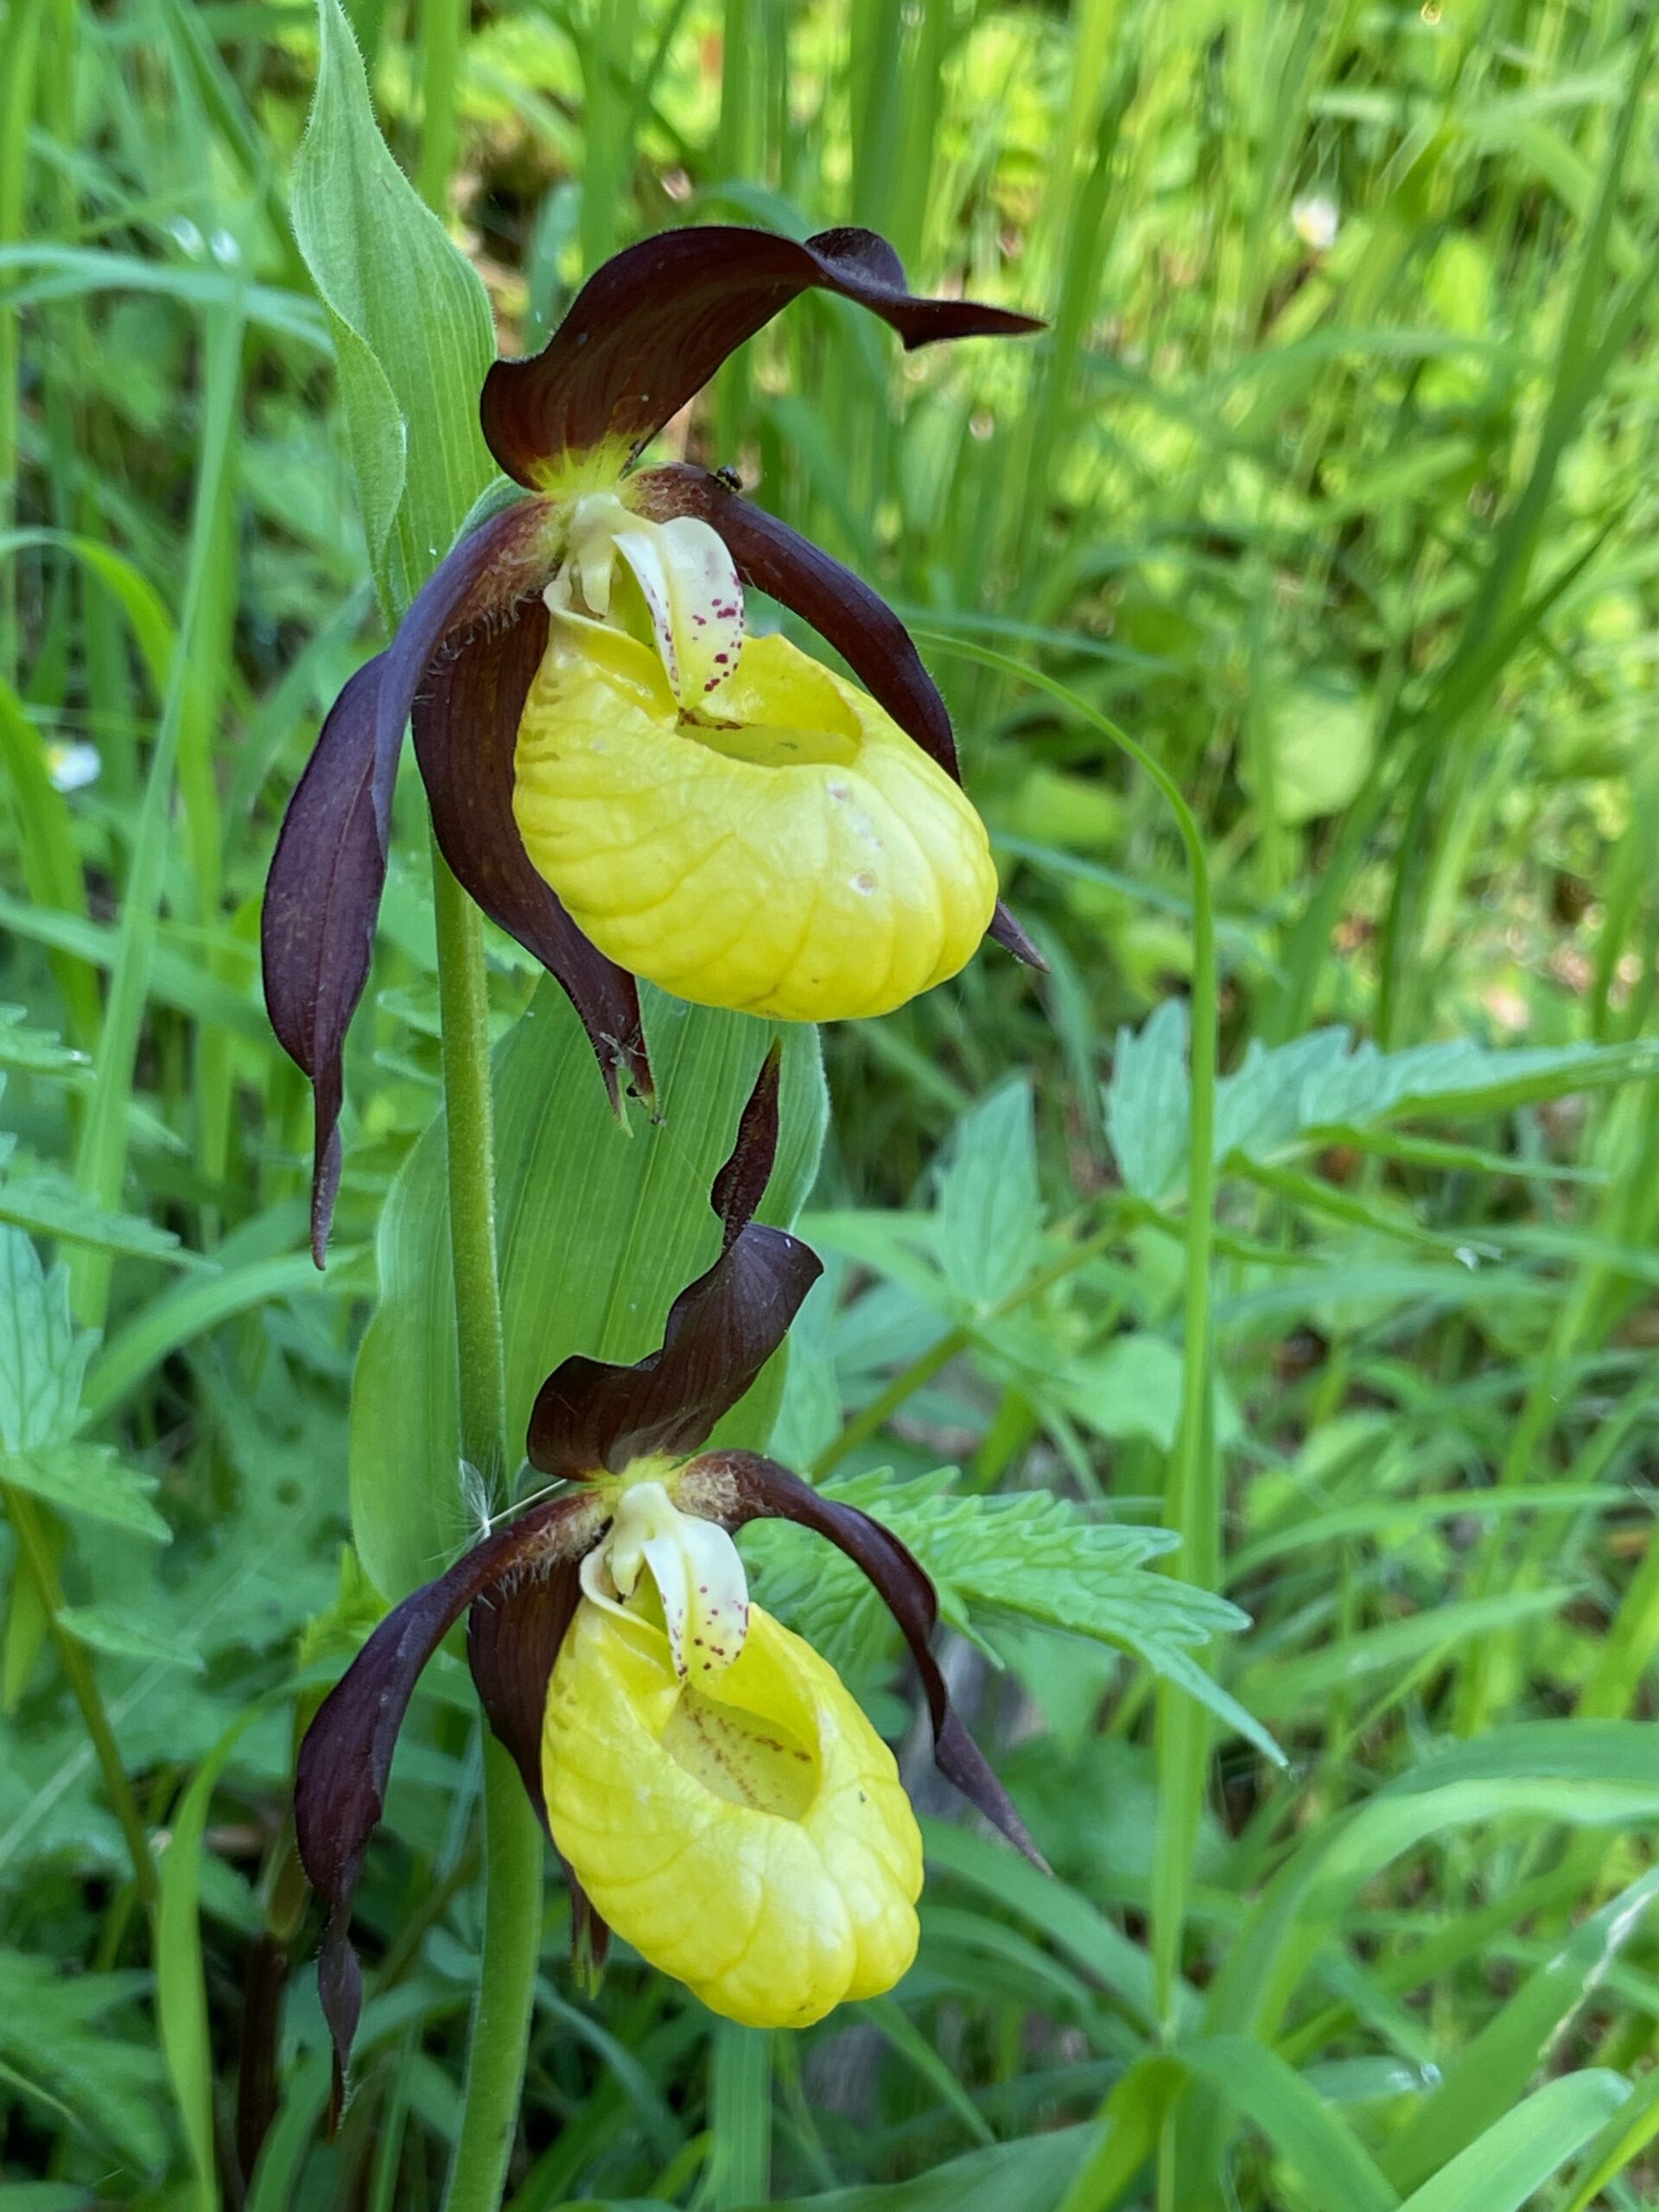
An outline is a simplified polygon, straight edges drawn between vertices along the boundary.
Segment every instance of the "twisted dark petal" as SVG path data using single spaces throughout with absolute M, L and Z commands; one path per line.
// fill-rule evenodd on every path
M 414 741 L 439 844 L 452 871 L 476 903 L 544 965 L 565 989 L 586 1027 L 614 1107 L 623 1076 L 643 1098 L 652 1094 L 635 980 L 599 952 L 581 932 L 528 858 L 512 810 L 516 735 L 525 701 L 545 647 L 549 619 L 538 584 L 504 616 L 487 613 L 466 635 L 451 634 L 429 671 L 411 712 Z
M 349 1021 L 367 980 L 387 855 L 372 793 L 375 733 L 385 654 L 370 661 L 351 678 L 326 717 L 315 749 L 291 798 L 273 856 L 264 899 L 261 930 L 263 986 L 272 1027 L 284 1049 L 314 1083 L 315 1141 L 311 1226 L 313 1259 L 322 1267 L 340 1178 L 343 1045 Z
M 605 1470 L 620 1473 L 632 1460 L 660 1453 L 680 1454 L 695 1451 L 749 1388 L 781 1342 L 821 1267 L 810 1249 L 781 1230 L 753 1224 L 738 1233 L 712 1268 L 679 1296 L 669 1312 L 662 1347 L 632 1366 L 612 1364 L 579 1355 L 565 1360 L 543 1385 L 532 1410 L 526 1451 L 532 1465 L 550 1477 L 579 1479 Z
M 547 503 L 531 499 L 500 512 L 455 546 L 417 595 L 388 649 L 348 682 L 327 718 L 316 750 L 290 801 L 272 863 L 262 920 L 263 968 L 268 1008 L 279 1041 L 314 1082 L 317 1102 L 312 1231 L 314 1257 L 322 1265 L 339 1179 L 342 1056 L 346 1028 L 366 982 L 389 846 L 391 807 L 404 726 L 431 664 L 446 641 L 503 619 L 545 582 L 550 569 L 550 518 Z
M 724 1249 L 712 1268 L 679 1295 L 669 1311 L 662 1347 L 630 1366 L 577 1356 L 566 1359 L 542 1387 L 532 1411 L 526 1443 L 530 1462 L 550 1477 L 582 1479 L 605 1469 L 620 1474 L 632 1460 L 655 1454 L 694 1452 L 752 1384 L 784 1337 L 823 1265 L 809 1247 L 781 1230 L 752 1221 L 772 1171 L 778 1138 L 779 1053 L 775 1046 L 767 1056 L 740 1122 L 733 1153 L 715 1179 L 710 1200 L 723 1225 Z
M 934 1732 L 936 1762 L 942 1772 L 1024 1855 L 1046 1872 L 1046 1866 L 1012 1802 L 954 1708 L 930 1642 L 938 1619 L 937 1595 L 929 1576 L 903 1543 L 880 1522 L 850 1505 L 825 1497 L 782 1465 L 758 1453 L 734 1451 L 706 1455 L 684 1472 L 689 1499 L 702 1488 L 713 1506 L 727 1501 L 719 1516 L 734 1529 L 758 1517 L 788 1518 L 828 1538 L 864 1573 L 891 1611 L 911 1651 L 922 1681 Z
M 907 349 L 938 340 L 977 334 L 1020 334 L 1041 328 L 1039 321 L 1006 310 L 964 301 L 923 299 L 909 294 L 901 263 L 891 246 L 872 232 L 853 229 L 828 230 L 802 244 L 764 231 L 710 225 L 657 235 L 614 255 L 591 277 L 543 352 L 530 359 L 494 363 L 486 379 L 480 411 L 486 441 L 503 469 L 521 484 L 534 486 L 569 455 L 613 444 L 619 464 L 639 449 L 709 378 L 725 359 L 805 289 L 836 292 L 873 311 L 897 330 Z
M 505 1576 L 474 1600 L 468 1619 L 467 1655 L 473 1678 L 492 1730 L 516 1761 L 528 1796 L 545 1828 L 547 1823 L 542 1770 L 542 1737 L 548 1686 L 563 1641 L 582 1598 L 578 1561 L 567 1560 Z
M 766 1057 L 750 1096 L 742 1111 L 732 1154 L 717 1174 L 711 1188 L 711 1205 L 721 1222 L 726 1248 L 751 1223 L 763 1197 L 774 1166 L 779 1132 L 781 1042 L 775 1039 Z
M 467 1608 L 495 1582 L 577 1558 L 601 1534 L 605 1518 L 597 1499 L 588 1495 L 550 1500 L 492 1534 L 437 1580 L 411 1594 L 385 1616 L 320 1708 L 300 1748 L 295 1795 L 296 1839 L 307 1875 L 331 1910 L 318 1972 L 322 2004 L 334 2044 L 337 2094 L 361 2008 L 361 1974 L 348 1938 L 352 1902 L 371 1838 L 381 1816 L 396 1742 L 418 1677 L 442 1639 Z

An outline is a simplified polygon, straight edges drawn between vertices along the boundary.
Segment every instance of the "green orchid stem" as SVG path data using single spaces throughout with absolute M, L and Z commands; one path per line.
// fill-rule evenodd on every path
M 159 1881 L 149 1838 L 87 1653 L 61 1622 L 63 1598 L 38 1508 L 34 1499 L 11 1484 L 0 1484 L 0 1497 L 16 1540 L 22 1560 L 48 1625 L 61 1670 L 78 1706 L 130 1857 L 137 1897 L 147 1909 L 154 1909 L 159 1897 Z
M 434 842 L 432 853 L 451 1234 L 459 1370 L 459 1440 L 462 1459 L 478 1472 L 493 1496 L 507 1473 L 505 1344 L 498 1273 L 494 1214 L 494 1148 L 488 1004 L 482 916 L 453 875 Z
M 536 1975 L 540 1958 L 544 1878 L 543 1834 L 512 1758 L 493 1736 L 486 1736 L 484 1788 L 486 1897 L 478 1996 L 474 2011 L 461 2123 L 444 2202 L 446 2212 L 499 2212 L 522 2094 Z
M 1214 1254 L 1215 1135 L 1218 997 L 1212 893 L 1202 834 L 1179 789 L 1161 766 L 1128 735 L 1068 687 L 1006 655 L 943 632 L 923 632 L 927 641 L 1045 690 L 1126 753 L 1154 783 L 1171 809 L 1185 850 L 1192 886 L 1192 973 L 1191 994 L 1191 1101 L 1184 1306 L 1184 1361 L 1179 1425 L 1169 1465 L 1164 1519 L 1181 1541 L 1174 1559 L 1188 1581 L 1213 1591 L 1219 1585 L 1222 1552 L 1221 1497 L 1211 1417 L 1211 1276 Z M 1158 1687 L 1156 1744 L 1160 1834 L 1151 1882 L 1152 1944 L 1156 2003 L 1163 2032 L 1172 2040 L 1176 2030 L 1186 1907 L 1208 1776 L 1208 1717 L 1185 1692 L 1162 1681 Z M 1179 2200 L 1176 2121 L 1173 2113 L 1163 2133 L 1157 2165 L 1160 2212 L 1174 2212 Z
M 453 876 L 434 842 L 432 855 L 459 1388 L 459 1441 L 461 1458 L 496 1494 L 506 1473 L 505 1362 L 495 1238 L 493 1125 L 487 991 L 481 917 Z M 493 1738 L 486 1738 L 484 1768 L 486 1910 L 479 1992 L 474 2014 L 461 2120 L 444 2202 L 448 2212 L 498 2212 L 520 2105 L 542 1923 L 543 1850 L 540 1827 L 512 1761 Z

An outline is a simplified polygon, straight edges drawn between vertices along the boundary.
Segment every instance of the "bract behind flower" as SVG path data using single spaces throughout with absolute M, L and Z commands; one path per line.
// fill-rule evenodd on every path
M 664 1632 L 646 1619 L 583 1604 L 566 1639 L 548 1692 L 543 1779 L 552 1835 L 601 1915 L 650 1962 L 686 1983 L 710 2009 L 748 2025 L 805 2027 L 842 2002 L 892 1988 L 915 1956 L 922 1841 L 891 1754 L 823 1657 L 756 1606 L 741 1656 L 707 1689 L 682 1681 Z

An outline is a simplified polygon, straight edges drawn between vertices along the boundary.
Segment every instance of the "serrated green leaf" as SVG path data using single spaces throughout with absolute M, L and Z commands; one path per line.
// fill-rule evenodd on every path
M 489 305 L 480 280 L 398 168 L 376 124 L 361 56 L 339 0 L 319 0 L 320 60 L 315 101 L 294 168 L 290 202 L 295 234 L 327 312 L 335 342 L 340 395 L 368 541 L 385 606 L 401 608 L 448 548 L 480 491 L 493 473 L 478 425 L 479 390 L 495 349 Z
M 188 1637 L 158 1628 L 151 1620 L 126 1608 L 104 1605 L 63 1606 L 57 1616 L 62 1626 L 81 1643 L 113 1657 L 182 1668 L 193 1672 L 201 1672 L 204 1663 L 200 1652 Z
M 645 993 L 644 1015 L 658 1093 L 658 1120 L 618 1126 L 582 1029 L 563 992 L 549 979 L 495 1056 L 498 1240 L 505 1338 L 510 1449 L 521 1452 L 530 1408 L 542 1382 L 561 1359 L 577 1351 L 613 1360 L 635 1360 L 656 1346 L 671 1300 L 717 1256 L 721 1237 L 708 1197 L 773 1032 L 767 1024 Z M 352 1525 L 363 1564 L 379 1591 L 393 1600 L 430 1577 L 476 1529 L 477 1497 L 463 1497 L 456 1430 L 453 1294 L 449 1274 L 444 1130 L 441 1117 L 426 1131 L 393 1185 L 377 1240 L 382 1300 L 364 1338 L 353 1386 L 351 1433 Z M 815 1032 L 791 1026 L 785 1032 L 781 1143 L 761 1217 L 776 1224 L 791 1222 L 814 1174 L 827 1107 Z M 716 1433 L 722 1441 L 763 1444 L 783 1382 L 777 1360 Z
M 98 1340 L 94 1333 L 76 1332 L 70 1315 L 67 1272 L 60 1265 L 47 1275 L 32 1241 L 15 1226 L 0 1226 L 0 1442 L 8 1451 L 27 1451 L 67 1439 L 74 1428 L 86 1366 Z
M 66 1174 L 43 1170 L 0 1181 L 0 1222 L 26 1231 L 123 1255 L 162 1259 L 186 1268 L 202 1268 L 202 1259 L 182 1248 L 176 1235 L 140 1217 L 99 1208 Z
M 1174 1184 L 1185 1154 L 1191 1109 L 1191 1096 L 1186 1057 L 1188 1023 L 1184 1004 L 1172 1000 L 1157 1007 L 1138 1033 L 1123 1028 L 1118 1032 L 1111 1077 L 1103 1095 L 1108 1138 L 1128 1188 L 1139 1196 L 1160 1197 Z
M 1045 1491 L 988 1496 L 951 1494 L 949 1469 L 898 1484 L 883 1471 L 826 1484 L 826 1493 L 856 1505 L 893 1529 L 921 1561 L 938 1587 L 943 1614 L 963 1628 L 1006 1616 L 1126 1649 L 1200 1700 L 1277 1762 L 1281 1755 L 1260 1724 L 1191 1661 L 1191 1650 L 1249 1624 L 1246 1617 L 1224 1599 L 1154 1568 L 1176 1540 L 1162 1528 L 1093 1521 L 1083 1508 Z M 861 1574 L 846 1560 L 794 1528 L 764 1522 L 745 1531 L 745 1552 L 754 1560 L 765 1603 L 839 1666 L 856 1673 L 861 1656 L 880 1635 L 886 1615 Z
M 161 2062 L 149 2041 L 127 2041 L 111 2028 L 108 2015 L 137 2002 L 149 1979 L 138 1973 L 61 1974 L 44 1958 L 0 1950 L 0 2055 L 20 2075 L 67 2107 L 79 2130 L 95 2141 L 114 2146 L 143 2170 L 157 2171 L 167 2153 L 167 2136 L 157 2114 L 166 2108 Z
M 1039 1185 L 1033 1108 L 1029 1078 L 1020 1077 L 999 1086 L 962 1120 L 954 1134 L 947 1162 L 939 1175 L 935 1223 L 936 1246 L 946 1281 L 968 1313 L 989 1308 L 1019 1287 L 1037 1263 L 1045 1217 Z
M 27 1027 L 25 1008 L 13 1005 L 0 1005 L 0 1067 L 35 1076 L 81 1075 L 92 1065 L 86 1054 L 65 1046 L 54 1033 Z
M 1238 1069 L 1217 1085 L 1215 1157 L 1271 1163 L 1319 1143 L 1411 1116 L 1455 1118 L 1497 1112 L 1577 1091 L 1659 1076 L 1659 1046 L 1649 1042 L 1605 1047 L 1576 1044 L 1558 1048 L 1492 1049 L 1463 1038 L 1386 1053 L 1344 1028 L 1332 1027 L 1271 1048 L 1253 1039 Z M 1187 1018 L 1184 1001 L 1168 1001 L 1135 1033 L 1120 1031 L 1113 1071 L 1105 1096 L 1108 1130 L 1125 1183 L 1136 1196 L 1159 1200 L 1179 1192 L 1191 1115 L 1185 1071 Z
M 121 1463 L 110 1449 L 77 1440 L 71 1440 L 0 1457 L 0 1482 L 14 1484 L 67 1513 L 82 1516 L 161 1541 L 169 1541 L 169 1528 L 149 1502 L 156 1485 L 153 1479 Z

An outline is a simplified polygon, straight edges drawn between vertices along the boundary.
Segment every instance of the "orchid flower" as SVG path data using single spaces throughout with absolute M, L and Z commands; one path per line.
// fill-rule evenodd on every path
M 735 349 L 807 288 L 836 292 L 887 321 L 909 348 L 950 337 L 1033 331 L 1033 320 L 995 307 L 911 296 L 897 255 L 872 232 L 840 228 L 799 243 L 754 229 L 709 226 L 658 235 L 622 251 L 596 271 L 539 355 L 493 365 L 481 390 L 483 436 L 501 468 L 527 493 L 462 537 L 415 599 L 389 647 L 353 676 L 334 703 L 287 811 L 267 883 L 262 928 L 265 995 L 276 1035 L 315 1086 L 313 1250 L 321 1266 L 339 1180 L 343 1039 L 366 982 L 387 859 L 392 791 L 405 724 L 412 728 L 440 849 L 473 899 L 558 978 L 584 1023 L 615 1105 L 625 1081 L 647 1102 L 653 1096 L 635 982 L 641 976 L 686 1000 L 793 1020 L 835 1020 L 887 1011 L 961 969 L 987 928 L 1020 957 L 1042 964 L 1001 905 L 983 825 L 963 795 L 949 714 L 900 620 L 858 577 L 701 467 L 635 467 L 642 450 Z M 842 653 L 859 681 L 847 683 L 780 638 L 746 633 L 743 585 L 772 594 Z
M 922 1676 L 939 1767 L 1018 1847 L 1038 1858 L 1019 1815 L 954 1710 L 930 1644 L 938 1607 L 929 1576 L 881 1523 L 755 1452 L 703 1447 L 778 1347 L 822 1265 L 796 1236 L 754 1220 L 778 1142 L 779 1051 L 772 1047 L 710 1196 L 724 1239 L 720 1258 L 672 1304 L 660 1348 L 632 1366 L 568 1357 L 543 1384 L 528 1425 L 528 1460 L 556 1490 L 528 1506 L 386 1615 L 318 1711 L 300 1750 L 296 1796 L 296 1838 L 307 1873 L 330 1908 L 319 1981 L 342 2076 L 361 2005 L 361 1974 L 348 1936 L 353 1897 L 383 1803 L 396 1740 L 420 1673 L 465 1611 L 471 1671 L 492 1729 L 508 1750 L 566 1867 L 582 1955 L 601 1961 L 611 1929 L 717 2012 L 754 2025 L 806 2026 L 843 2000 L 891 1988 L 915 1955 L 922 1844 L 892 1755 L 825 1659 L 753 1601 L 732 1532 L 756 1517 L 789 1518 L 828 1538 L 861 1567 L 891 1610 Z

